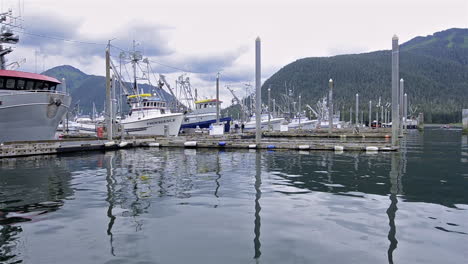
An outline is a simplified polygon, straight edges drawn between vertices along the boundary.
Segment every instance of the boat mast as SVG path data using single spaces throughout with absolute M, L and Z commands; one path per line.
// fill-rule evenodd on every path
M 0 14 L 0 23 L 1 27 L 0 38 L 0 69 L 5 70 L 7 65 L 6 64 L 6 60 L 5 56 L 14 50 L 10 47 L 5 48 L 3 44 L 17 44 L 19 41 L 19 36 L 14 34 L 10 27 L 12 27 L 21 29 L 21 25 L 18 24 L 17 21 L 20 21 L 19 17 L 13 17 L 12 10 L 8 11 Z

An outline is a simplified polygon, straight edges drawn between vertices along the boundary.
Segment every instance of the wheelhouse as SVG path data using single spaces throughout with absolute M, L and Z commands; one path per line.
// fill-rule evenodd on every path
M 220 101 L 215 100 L 217 99 L 205 99 L 207 100 L 203 100 L 195 101 L 195 103 L 196 109 L 213 108 L 215 108 L 218 103 L 223 103 Z
M 5 70 L 0 70 L 0 90 L 9 90 L 32 91 L 56 91 L 57 87 L 60 83 L 57 79 L 43 75 L 38 74 L 15 71 Z

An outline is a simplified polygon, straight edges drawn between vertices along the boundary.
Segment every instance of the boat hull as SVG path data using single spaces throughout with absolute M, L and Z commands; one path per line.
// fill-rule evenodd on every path
M 209 120 L 205 120 L 196 122 L 186 122 L 181 125 L 181 129 L 196 129 L 197 127 L 201 129 L 205 128 L 209 128 L 212 124 L 216 123 L 216 119 L 207 119 Z M 232 120 L 231 117 L 226 117 L 224 118 L 220 118 L 220 122 L 225 124 L 224 128 L 224 132 L 228 132 L 230 128 L 230 121 Z
M 316 125 L 316 122 L 308 120 L 309 121 L 301 121 L 300 125 L 299 122 L 296 122 L 288 124 L 288 128 L 291 129 L 297 129 L 302 128 L 300 129 L 306 130 L 315 129 Z
M 71 102 L 71 96 L 62 93 L 40 92 L 9 92 L 1 91 L 0 96 L 0 142 L 27 141 L 46 140 L 50 140 L 55 138 L 56 131 L 59 123 L 67 112 Z
M 270 120 L 270 124 L 271 126 L 273 131 L 279 131 L 281 128 L 282 123 L 284 122 L 284 118 L 273 118 Z M 256 121 L 254 120 L 252 121 L 250 121 L 245 124 L 245 130 L 255 130 L 256 128 Z M 262 120 L 261 123 L 261 129 L 264 130 L 268 130 L 268 120 Z
M 122 122 L 125 132 L 130 135 L 165 135 L 165 125 L 168 129 L 168 135 L 173 136 L 177 136 L 179 132 L 183 119 L 183 113 L 174 113 L 162 116 L 150 118 L 141 118 L 140 120 L 130 121 L 123 120 Z

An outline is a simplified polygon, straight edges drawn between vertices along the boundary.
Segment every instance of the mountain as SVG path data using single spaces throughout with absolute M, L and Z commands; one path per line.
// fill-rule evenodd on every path
M 68 92 L 70 92 L 72 96 L 72 107 L 77 107 L 78 105 L 81 112 L 87 114 L 92 112 L 93 102 L 95 104 L 98 111 L 103 111 L 104 108 L 106 85 L 104 76 L 88 75 L 77 69 L 69 65 L 62 65 L 50 69 L 42 73 L 42 74 L 56 78 L 60 80 L 65 77 Z M 162 91 L 162 97 L 167 101 L 172 101 L 171 95 L 163 90 Z M 138 86 L 146 92 L 150 91 L 150 86 L 146 84 L 142 84 Z M 133 87 L 129 83 L 126 87 Z
M 340 110 L 348 118 L 350 106 L 355 110 L 355 94 L 359 93 L 361 110 L 367 118 L 369 100 L 373 101 L 374 107 L 380 95 L 383 103 L 391 101 L 391 50 L 385 50 L 367 53 L 344 55 L 329 57 L 313 57 L 300 59 L 285 66 L 266 80 L 262 87 L 262 100 L 265 104 L 268 99 L 267 88 L 271 87 L 271 97 L 284 106 L 286 90 L 292 90 L 295 102 L 300 94 L 303 107 L 307 104 L 314 106 L 316 102 L 327 94 L 328 81 L 331 77 L 334 81 L 334 99 L 335 109 Z M 407 42 L 400 45 L 400 77 L 405 80 L 405 91 L 408 95 L 409 104 L 413 109 L 417 107 L 417 112 L 423 112 L 427 122 L 445 123 L 450 122 L 461 122 L 461 108 L 468 108 L 468 29 L 453 28 L 423 37 L 416 37 Z M 233 114 L 237 106 L 228 110 Z M 389 47 L 391 47 L 391 38 L 389 38 Z

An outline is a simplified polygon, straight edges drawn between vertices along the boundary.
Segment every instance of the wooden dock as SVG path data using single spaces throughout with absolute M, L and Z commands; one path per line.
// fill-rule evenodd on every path
M 192 148 L 244 149 L 292 150 L 325 151 L 396 151 L 398 148 L 391 147 L 389 140 L 385 137 L 352 137 L 350 134 L 345 136 L 334 134 L 330 136 L 304 136 L 300 134 L 275 134 L 268 136 L 268 131 L 260 144 L 256 144 L 253 136 L 249 134 L 228 134 L 221 136 L 210 136 L 205 134 L 180 136 L 176 137 L 133 137 L 129 139 L 110 141 L 91 137 L 85 138 L 70 138 L 59 140 L 5 143 L 0 145 L 0 158 L 25 156 L 55 154 L 74 152 L 91 151 L 100 151 L 113 150 L 122 148 L 153 147 Z

